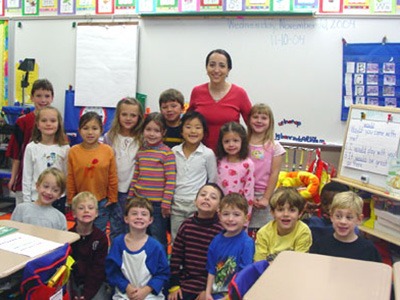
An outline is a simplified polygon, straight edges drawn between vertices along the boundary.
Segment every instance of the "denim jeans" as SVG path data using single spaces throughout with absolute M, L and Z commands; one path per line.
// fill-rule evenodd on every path
M 170 219 L 168 218 L 163 218 L 161 211 L 161 203 L 156 202 L 152 202 L 153 207 L 154 211 L 153 218 L 154 219 L 153 223 L 149 226 L 148 231 L 149 234 L 157 240 L 163 245 L 166 250 L 167 248 L 167 230 L 169 226 L 168 225 Z
M 110 238 L 111 240 L 119 234 L 121 230 L 122 225 L 121 217 L 122 213 L 121 212 L 120 207 L 117 203 L 113 203 L 105 207 L 105 205 L 109 199 L 105 198 L 98 202 L 98 217 L 94 220 L 94 225 L 104 232 L 106 232 L 106 227 L 108 222 L 110 222 Z

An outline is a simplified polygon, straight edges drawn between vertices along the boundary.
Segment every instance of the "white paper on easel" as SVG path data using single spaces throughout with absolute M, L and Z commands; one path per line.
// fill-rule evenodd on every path
M 3 250 L 23 255 L 33 257 L 46 253 L 57 248 L 61 247 L 63 244 L 50 241 L 44 239 L 21 233 L 17 232 L 1 237 L 0 240 L 0 249 Z
M 75 99 L 75 106 L 115 107 L 117 102 L 124 97 L 135 97 L 137 80 L 138 36 L 138 25 L 129 23 L 121 25 L 79 25 L 77 29 Z

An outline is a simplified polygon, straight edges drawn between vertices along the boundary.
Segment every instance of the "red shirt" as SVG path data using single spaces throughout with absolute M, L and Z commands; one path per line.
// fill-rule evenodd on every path
M 31 138 L 33 129 L 35 122 L 35 114 L 33 111 L 25 115 L 20 116 L 16 121 L 14 131 L 11 137 L 7 147 L 6 156 L 11 158 L 15 160 L 19 160 L 20 162 L 19 168 L 17 174 L 13 187 L 13 191 L 22 191 L 22 180 L 23 160 L 25 149 Z
M 252 105 L 245 90 L 238 86 L 233 84 L 232 85 L 229 91 L 221 100 L 217 101 L 214 100 L 211 95 L 208 88 L 208 83 L 206 83 L 195 87 L 192 91 L 190 101 L 189 110 L 194 110 L 202 114 L 206 120 L 209 133 L 208 137 L 205 137 L 204 144 L 215 152 L 216 152 L 218 137 L 221 126 L 228 122 L 233 122 L 231 121 L 239 122 L 241 115 L 246 123 L 247 123 L 249 115 Z

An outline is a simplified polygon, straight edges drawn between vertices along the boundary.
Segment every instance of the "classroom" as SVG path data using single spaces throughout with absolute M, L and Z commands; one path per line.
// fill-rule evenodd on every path
M 52 104 L 61 113 L 69 140 L 77 143 L 79 118 L 87 111 L 96 111 L 102 116 L 105 132 L 110 129 L 118 101 L 126 97 L 135 97 L 143 104 L 146 115 L 160 111 L 159 99 L 162 92 L 172 88 L 182 93 L 186 110 L 194 87 L 210 81 L 205 59 L 211 50 L 224 48 L 232 57 L 232 67 L 226 81 L 245 89 L 251 104 L 263 103 L 271 106 L 275 120 L 275 140 L 283 146 L 281 169 L 278 185 L 285 185 L 290 175 L 301 181 L 299 190 L 309 192 L 317 167 L 326 163 L 324 171 L 329 181 L 348 186 L 362 197 L 364 219 L 357 227 L 357 232 L 373 242 L 380 252 L 383 263 L 339 259 L 333 257 L 285 251 L 260 273 L 258 281 L 237 299 L 321 299 L 308 293 L 292 294 L 280 283 L 287 280 L 295 286 L 300 275 L 319 285 L 322 293 L 331 295 L 329 299 L 338 299 L 337 291 L 351 289 L 345 299 L 397 299 L 400 294 L 400 230 L 399 191 L 396 184 L 400 171 L 400 147 L 399 143 L 400 105 L 400 3 L 389 1 L 316 0 L 312 1 L 287 0 L 243 1 L 162 1 L 131 0 L 103 1 L 36 1 L 0 0 L 0 55 L 2 59 L 0 103 L 4 117 L 12 108 L 31 106 L 30 91 L 35 79 L 48 78 L 54 87 L 54 100 Z M 378 78 L 362 74 L 361 85 L 356 82 L 355 70 L 361 68 L 366 60 L 395 68 Z M 0 269 L 0 286 L 10 276 L 23 268 L 33 259 L 13 252 L 10 259 L 19 262 Z M 332 272 L 331 277 L 314 278 L 311 274 L 293 272 L 293 278 L 284 273 L 288 265 L 298 265 L 292 269 L 304 270 L 312 263 L 321 267 L 313 273 Z M 10 162 L 0 163 L 0 178 L 3 188 L 0 198 L 9 200 L 7 186 L 10 170 Z M 78 244 L 79 235 L 55 236 L 50 242 Z M 21 226 L 17 232 L 45 239 L 47 235 L 33 228 Z M 391 87 L 378 96 L 366 86 L 372 82 Z M 34 59 L 34 70 L 24 71 L 20 66 L 25 59 Z M 85 170 L 85 178 L 97 165 L 97 156 Z M 0 227 L 17 227 L 13 222 L 0 218 Z M 300 172 L 312 170 L 312 174 L 300 179 Z M 315 286 L 301 284 L 305 291 L 313 291 Z M 2 132 L 0 127 L 0 138 L 9 137 L 10 130 Z M 0 233 L 0 253 L 10 255 L 2 246 Z M 0 149 L 0 155 L 5 156 L 6 145 Z M 386 46 L 395 52 L 380 52 Z M 356 52 L 363 49 L 368 44 L 368 53 Z M 73 218 L 68 223 L 68 228 L 74 226 Z M 23 88 L 24 75 L 29 84 Z M 349 275 L 338 280 L 343 271 Z M 352 286 L 363 286 L 362 292 Z M 270 292 L 264 295 L 266 286 Z M 169 292 L 176 293 L 173 286 Z M 332 265 L 338 266 L 333 272 Z

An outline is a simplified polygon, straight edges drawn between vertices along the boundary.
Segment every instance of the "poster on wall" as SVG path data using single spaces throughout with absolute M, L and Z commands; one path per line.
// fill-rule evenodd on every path
M 344 43 L 343 48 L 343 72 L 342 95 L 342 106 L 341 121 L 347 120 L 349 109 L 352 104 L 362 104 L 395 107 L 400 107 L 400 43 L 370 43 L 358 44 Z
M 76 10 L 76 1 L 74 0 L 58 0 L 58 14 L 60 15 L 64 15 L 75 14 Z
M 80 106 L 90 106 L 115 107 L 116 103 L 122 98 L 136 94 L 138 57 L 138 27 L 137 22 L 127 22 L 123 23 L 81 23 L 77 25 L 75 84 L 75 105 Z
M 22 15 L 26 16 L 31 15 L 38 15 L 39 13 L 39 5 L 38 0 L 22 0 Z

